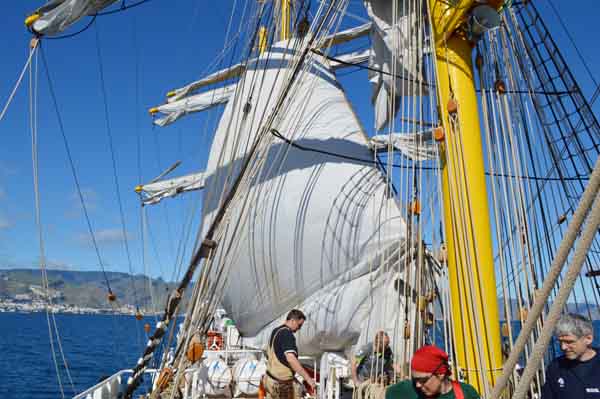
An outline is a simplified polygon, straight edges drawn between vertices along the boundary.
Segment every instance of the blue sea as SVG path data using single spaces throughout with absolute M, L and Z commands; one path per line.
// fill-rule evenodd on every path
M 155 325 L 154 318 L 138 321 L 132 316 L 114 315 L 91 315 L 55 314 L 64 354 L 73 382 L 72 386 L 58 353 L 57 356 L 61 370 L 60 374 L 66 398 L 70 398 L 97 383 L 101 377 L 111 375 L 124 368 L 132 368 L 143 351 L 147 339 L 143 327 L 146 322 Z M 52 355 L 46 313 L 0 313 L 0 398 L 7 399 L 27 398 L 32 399 L 62 398 Z
M 61 379 L 64 387 L 65 397 L 69 398 L 97 383 L 100 378 L 111 375 L 124 368 L 132 368 L 142 352 L 147 340 L 143 327 L 147 322 L 154 326 L 154 318 L 138 321 L 133 316 L 55 314 L 65 356 L 73 382 L 72 386 L 62 365 L 62 360 L 58 359 L 61 366 Z M 46 313 L 0 313 L 0 399 L 47 399 L 62 398 L 51 352 Z M 600 335 L 600 321 L 595 321 L 595 343 L 598 347 Z

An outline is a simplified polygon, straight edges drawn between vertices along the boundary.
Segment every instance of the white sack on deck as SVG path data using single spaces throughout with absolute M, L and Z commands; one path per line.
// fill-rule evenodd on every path
M 162 127 L 174 122 L 181 117 L 187 114 L 202 111 L 217 105 L 226 103 L 235 91 L 236 85 L 235 84 L 223 87 L 206 92 L 187 97 L 175 102 L 168 103 L 157 107 L 157 111 L 167 116 L 152 121 L 155 124 Z
M 416 161 L 422 161 L 434 159 L 436 156 L 436 150 L 435 145 L 432 141 L 432 133 L 430 129 L 429 131 L 409 134 L 403 134 L 397 133 L 376 135 L 372 137 L 369 144 L 374 150 L 387 148 L 390 142 L 395 149 L 401 152 L 404 156 Z
M 204 172 L 200 172 L 165 180 L 163 180 L 141 186 L 142 203 L 145 205 L 150 205 L 155 204 L 168 197 L 173 197 L 183 192 L 198 190 L 204 188 L 205 180 L 205 176 Z
M 393 118 L 399 104 L 398 97 L 402 95 L 414 95 L 422 85 L 412 82 L 419 79 L 419 71 L 417 66 L 420 62 L 423 44 L 418 44 L 419 35 L 415 26 L 418 13 L 413 10 L 409 15 L 399 15 L 395 24 L 392 11 L 395 1 L 383 0 L 365 0 L 365 6 L 369 15 L 373 22 L 372 35 L 372 55 L 368 66 L 384 72 L 369 71 L 369 78 L 373 85 L 374 92 L 372 97 L 375 108 L 377 130 L 384 128 Z M 395 0 L 397 10 L 403 11 L 405 7 L 403 0 Z M 395 109 L 391 108 L 394 90 L 396 99 L 395 104 Z M 392 61 L 395 56 L 396 62 L 395 69 Z M 393 71 L 398 78 L 391 76 Z
M 32 27 L 33 31 L 43 35 L 54 35 L 59 34 L 82 17 L 94 15 L 102 9 L 117 1 L 115 0 L 55 0 L 49 2 L 35 12 L 41 17 L 33 23 Z

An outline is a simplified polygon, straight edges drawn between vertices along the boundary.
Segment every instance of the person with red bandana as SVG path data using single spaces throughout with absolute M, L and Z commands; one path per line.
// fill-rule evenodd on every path
M 427 398 L 450 399 L 479 399 L 480 397 L 475 388 L 468 384 L 451 380 L 450 378 L 451 372 L 448 360 L 448 354 L 436 346 L 430 345 L 422 347 L 416 351 L 411 360 L 412 378 L 390 386 L 386 389 L 385 399 L 418 399 Z

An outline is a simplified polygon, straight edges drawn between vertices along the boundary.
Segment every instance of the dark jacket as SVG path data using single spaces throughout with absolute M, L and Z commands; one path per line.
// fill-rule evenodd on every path
M 600 399 L 600 351 L 595 348 L 596 354 L 591 360 L 583 362 L 576 360 L 571 360 L 567 359 L 563 356 L 556 359 L 550 363 L 546 370 L 546 379 L 542 391 L 541 399 Z

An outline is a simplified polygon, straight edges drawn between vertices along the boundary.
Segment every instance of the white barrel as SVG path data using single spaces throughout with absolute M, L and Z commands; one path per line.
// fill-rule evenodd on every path
M 192 392 L 197 395 L 216 396 L 224 395 L 226 391 L 229 387 L 232 381 L 232 374 L 231 370 L 223 360 L 216 358 L 205 359 L 198 370 L 194 372 Z
M 267 366 L 265 362 L 257 360 L 251 357 L 238 360 L 233 367 L 233 377 L 235 384 L 235 389 L 234 396 L 257 396 L 261 377 L 266 373 Z

